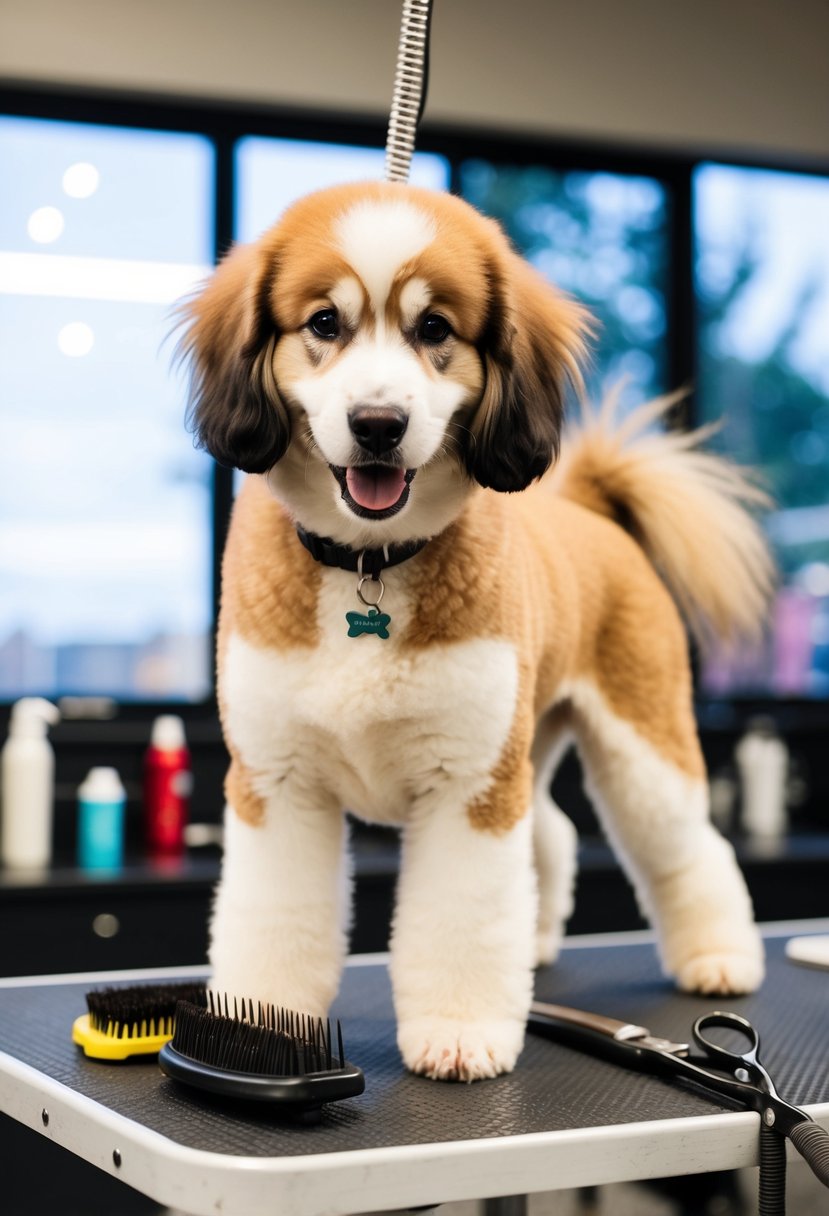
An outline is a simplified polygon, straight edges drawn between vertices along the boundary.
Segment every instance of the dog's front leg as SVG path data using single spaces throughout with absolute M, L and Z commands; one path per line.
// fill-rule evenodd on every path
M 339 809 L 290 788 L 264 800 L 260 822 L 245 822 L 231 805 L 227 806 L 223 868 L 213 914 L 209 954 L 215 987 L 230 994 L 269 1002 L 314 1015 L 324 1015 L 337 992 L 347 944 L 350 877 L 345 848 L 347 825 Z
M 398 1025 L 398 1044 L 408 1068 L 436 1079 L 469 1081 L 510 1071 L 521 1049 L 531 996 L 536 897 L 532 858 L 531 822 L 528 810 L 511 826 L 481 826 L 472 809 L 457 803 L 425 806 L 417 810 L 404 830 L 403 860 L 391 946 L 391 968 Z

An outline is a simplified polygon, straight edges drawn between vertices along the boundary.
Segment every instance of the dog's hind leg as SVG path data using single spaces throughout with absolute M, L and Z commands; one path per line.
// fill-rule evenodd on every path
M 577 864 L 577 833 L 572 821 L 561 811 L 552 796 L 550 787 L 555 773 L 564 755 L 572 743 L 572 736 L 561 713 L 555 711 L 540 723 L 533 748 L 534 783 L 533 800 L 533 854 L 538 886 L 538 910 L 536 934 L 536 961 L 538 965 L 553 963 L 558 955 L 566 922 L 572 912 Z
M 763 977 L 763 952 L 748 893 L 731 847 L 709 823 L 707 785 L 690 707 L 690 697 L 651 663 L 649 671 L 630 663 L 624 673 L 642 695 L 646 689 L 648 711 L 661 728 L 661 741 L 619 713 L 593 682 L 577 681 L 571 690 L 578 748 L 585 768 L 585 783 L 606 831 L 635 886 L 640 907 L 656 929 L 664 969 L 684 990 L 728 994 L 742 993 L 754 990 Z M 684 749 L 686 762 L 678 763 Z

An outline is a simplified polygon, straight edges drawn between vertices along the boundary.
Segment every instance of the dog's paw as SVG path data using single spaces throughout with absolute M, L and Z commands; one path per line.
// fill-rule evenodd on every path
M 764 975 L 764 964 L 761 950 L 742 951 L 714 951 L 697 955 L 689 959 L 676 970 L 677 985 L 684 991 L 713 995 L 737 995 L 751 993 L 759 987 Z
M 414 1019 L 401 1023 L 398 1030 L 398 1044 L 406 1066 L 413 1072 L 438 1080 L 471 1082 L 478 1079 L 489 1078 L 511 1071 L 523 1045 L 524 1023 L 511 1020 L 498 1020 L 471 1022 L 435 1017 Z

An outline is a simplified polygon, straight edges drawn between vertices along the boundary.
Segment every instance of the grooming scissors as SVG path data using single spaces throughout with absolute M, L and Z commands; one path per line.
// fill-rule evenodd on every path
M 760 1040 L 758 1031 L 747 1019 L 733 1012 L 716 1011 L 699 1016 L 692 1026 L 692 1039 L 700 1054 L 692 1054 L 690 1043 L 679 1043 L 655 1036 L 647 1028 L 597 1014 L 542 1002 L 532 1003 L 527 1027 L 534 1032 L 608 1058 L 628 1068 L 687 1081 L 695 1087 L 715 1092 L 740 1107 L 757 1111 L 761 1118 L 760 1216 L 781 1216 L 785 1209 L 785 1137 L 789 1138 L 820 1181 L 829 1188 L 829 1134 L 804 1111 L 782 1099 L 759 1057 Z M 747 1045 L 742 1052 L 729 1050 L 713 1041 L 706 1033 L 714 1028 L 736 1032 Z

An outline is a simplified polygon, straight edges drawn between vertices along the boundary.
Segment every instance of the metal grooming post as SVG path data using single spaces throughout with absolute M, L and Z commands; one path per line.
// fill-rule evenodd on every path
M 424 107 L 428 73 L 428 55 L 432 0 L 404 0 L 393 94 L 387 135 L 385 165 L 385 180 L 392 182 L 406 182 L 409 176 L 417 129 Z

